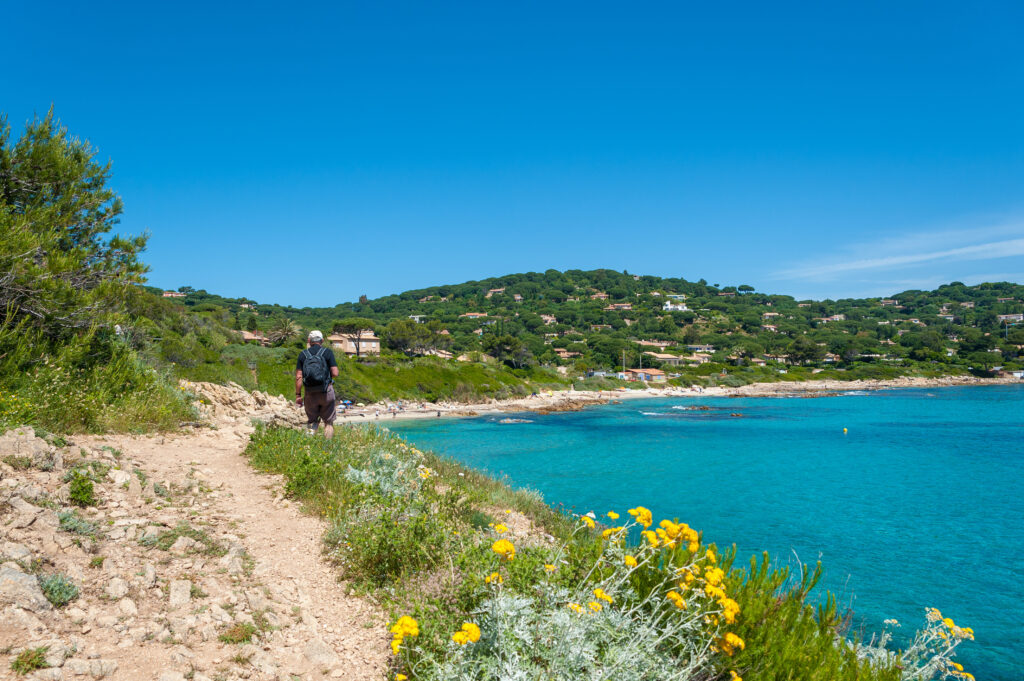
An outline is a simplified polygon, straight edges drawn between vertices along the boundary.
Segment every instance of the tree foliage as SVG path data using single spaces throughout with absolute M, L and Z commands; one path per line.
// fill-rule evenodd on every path
M 39 329 L 52 341 L 76 330 L 95 326 L 122 310 L 129 286 L 139 281 L 146 268 L 138 259 L 147 237 L 106 236 L 117 224 L 123 203 L 107 185 L 110 175 L 110 163 L 100 164 L 90 143 L 71 136 L 51 112 L 30 122 L 16 143 L 11 141 L 11 128 L 5 116 L 0 116 L 0 307 L 5 309 L 4 327 L 19 326 Z

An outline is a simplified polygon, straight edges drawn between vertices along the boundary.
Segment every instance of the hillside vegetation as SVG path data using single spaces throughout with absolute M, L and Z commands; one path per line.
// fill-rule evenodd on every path
M 183 287 L 185 307 L 220 315 L 221 323 L 271 334 L 285 320 L 301 328 L 341 329 L 354 319 L 375 330 L 393 352 L 408 355 L 441 350 L 457 355 L 477 351 L 494 357 L 511 367 L 562 367 L 577 375 L 643 366 L 661 368 L 685 383 L 740 385 L 748 382 L 815 378 L 891 378 L 902 375 L 976 374 L 983 377 L 1024 368 L 1024 285 L 1003 282 L 968 286 L 956 282 L 931 291 L 904 291 L 889 299 L 854 299 L 806 301 L 754 291 L 751 286 L 717 287 L 701 281 L 633 275 L 607 270 L 561 272 L 550 270 L 418 290 L 329 308 L 299 308 L 260 304 L 247 298 L 229 299 Z

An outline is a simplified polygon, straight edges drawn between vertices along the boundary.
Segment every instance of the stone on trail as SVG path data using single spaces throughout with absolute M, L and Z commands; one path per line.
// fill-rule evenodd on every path
M 182 607 L 190 603 L 192 583 L 188 580 L 175 580 L 170 583 L 169 604 L 172 609 Z
M 108 597 L 114 600 L 120 600 L 129 594 L 129 585 L 127 581 L 119 577 L 115 577 L 109 581 L 105 589 L 105 592 Z
M 33 612 L 42 612 L 51 610 L 52 606 L 42 592 L 35 577 L 8 567 L 1 567 L 0 572 L 0 603 L 7 604 L 12 604 Z
M 202 544 L 199 542 L 189 537 L 184 536 L 180 536 L 170 548 L 170 552 L 178 554 L 184 554 L 191 550 L 197 550 L 202 548 Z
M 312 664 L 322 667 L 331 667 L 337 663 L 338 658 L 332 648 L 323 641 L 319 639 L 313 639 L 304 649 L 303 654 Z

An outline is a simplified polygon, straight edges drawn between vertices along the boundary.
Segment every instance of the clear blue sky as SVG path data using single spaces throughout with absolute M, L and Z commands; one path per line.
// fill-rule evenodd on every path
M 1024 6 L 1020 2 L 680 3 L 403 3 L 399 2 L 271 3 L 12 2 L 0 4 L 0 105 L 16 128 L 51 105 L 74 133 L 91 140 L 114 165 L 113 185 L 125 200 L 123 232 L 150 231 L 151 284 L 166 287 L 188 285 L 265 302 L 315 306 L 519 271 L 605 267 L 818 298 L 883 294 L 953 281 L 1024 280 Z M 304 261 L 310 249 L 324 254 L 320 265 Z

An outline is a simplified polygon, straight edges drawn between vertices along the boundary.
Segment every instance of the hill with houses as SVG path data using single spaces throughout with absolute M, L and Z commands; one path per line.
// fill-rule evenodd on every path
M 1015 283 L 949 284 L 932 291 L 904 291 L 887 298 L 807 300 L 761 292 L 748 285 L 727 286 L 607 270 L 546 270 L 415 290 L 370 300 L 365 297 L 328 308 L 299 308 L 224 297 L 187 287 L 159 294 L 236 330 L 241 340 L 271 348 L 296 343 L 303 329 L 320 328 L 331 332 L 330 341 L 340 351 L 363 363 L 428 356 L 453 362 L 476 362 L 489 359 L 519 371 L 543 369 L 569 377 L 599 376 L 623 379 L 737 382 L 792 380 L 823 372 L 838 377 L 885 378 L 908 374 L 1010 373 L 1024 370 L 1024 286 Z

